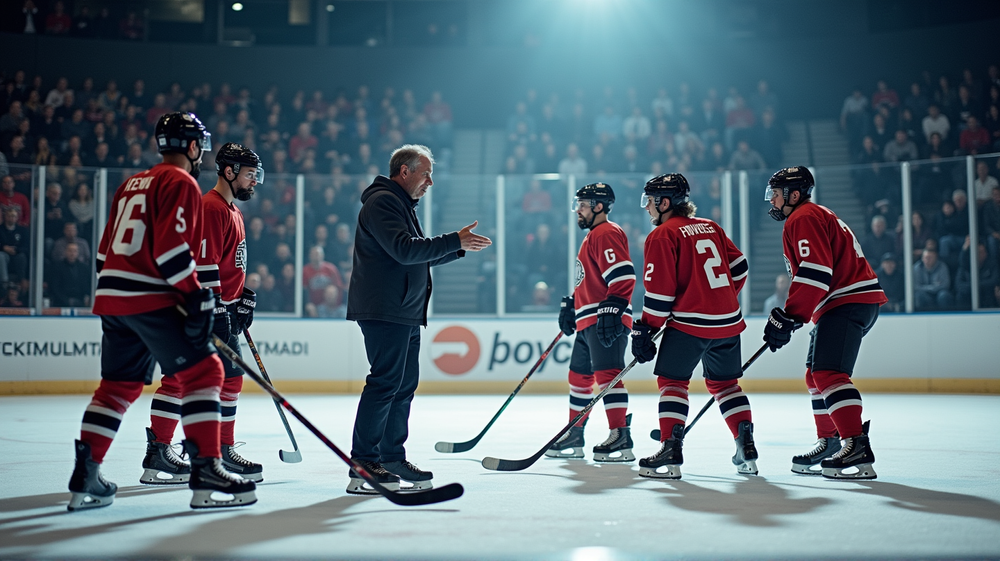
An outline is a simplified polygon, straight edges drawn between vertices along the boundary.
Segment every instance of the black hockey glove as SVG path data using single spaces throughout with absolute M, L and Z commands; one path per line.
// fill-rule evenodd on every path
M 575 313 L 575 299 L 571 296 L 566 296 L 561 299 L 558 321 L 559 327 L 563 334 L 567 336 L 573 335 L 576 329 Z
M 784 346 L 790 341 L 792 333 L 803 325 L 787 315 L 782 308 L 775 307 L 771 311 L 767 322 L 765 325 L 763 340 L 767 342 L 771 351 L 774 352 Z
M 622 321 L 622 317 L 628 305 L 628 301 L 618 296 L 610 296 L 599 304 L 597 311 L 597 337 L 599 341 L 605 348 L 609 348 L 613 345 L 614 341 L 626 331 L 626 328 Z
M 219 337 L 222 341 L 228 344 L 233 324 L 227 307 L 222 304 L 220 298 L 216 296 L 213 312 L 214 318 L 214 323 L 212 333 Z
M 185 301 L 184 306 L 186 313 L 184 324 L 184 332 L 189 341 L 199 348 L 209 342 L 209 337 L 213 330 L 214 323 L 213 318 L 216 303 L 216 299 L 211 289 L 204 288 L 184 295 Z
M 233 323 L 232 329 L 234 334 L 238 336 L 251 326 L 253 319 L 253 315 L 256 303 L 256 296 L 254 291 L 248 288 L 244 288 L 241 296 L 236 303 L 230 305 L 230 311 L 232 315 Z
M 655 359 L 657 351 L 656 345 L 651 339 L 660 329 L 650 327 L 638 319 L 633 322 L 633 328 L 631 334 L 631 345 L 632 353 L 639 363 L 645 363 Z

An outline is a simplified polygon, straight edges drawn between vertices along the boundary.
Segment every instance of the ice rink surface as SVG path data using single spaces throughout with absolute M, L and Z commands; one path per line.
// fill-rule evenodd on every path
M 255 506 L 199 512 L 187 507 L 192 494 L 186 487 L 162 488 L 139 485 L 150 399 L 145 394 L 129 411 L 103 465 L 104 476 L 120 485 L 117 499 L 109 508 L 69 513 L 67 485 L 73 464 L 73 445 L 88 396 L 0 397 L 0 558 L 156 558 L 477 559 L 543 559 L 583 561 L 679 559 L 1000 559 L 1000 396 L 865 395 L 865 418 L 870 420 L 877 481 L 841 482 L 790 473 L 790 456 L 809 450 L 815 440 L 808 395 L 751 394 L 761 476 L 739 476 L 730 461 L 735 445 L 716 408 L 708 412 L 686 438 L 682 481 L 659 481 L 638 477 L 636 464 L 595 465 L 589 449 L 608 435 L 603 408 L 598 406 L 587 428 L 587 460 L 541 459 L 528 470 L 512 473 L 488 472 L 478 462 L 487 455 L 516 460 L 532 455 L 567 422 L 567 397 L 519 395 L 484 439 L 470 452 L 447 455 L 434 452 L 435 441 L 466 441 L 479 433 L 507 396 L 417 396 L 413 403 L 408 459 L 435 473 L 435 483 L 461 482 L 466 495 L 456 500 L 427 507 L 398 507 L 383 498 L 346 495 L 347 466 L 295 420 L 289 417 L 302 450 L 302 464 L 282 464 L 276 451 L 290 446 L 271 402 L 260 393 L 241 397 L 236 437 L 248 443 L 239 452 L 266 465 Z M 340 447 L 349 451 L 357 396 L 292 395 L 290 401 Z M 631 396 L 636 457 L 651 455 L 659 448 L 647 435 L 656 425 L 656 396 Z M 692 416 L 708 398 L 706 394 L 691 395 Z

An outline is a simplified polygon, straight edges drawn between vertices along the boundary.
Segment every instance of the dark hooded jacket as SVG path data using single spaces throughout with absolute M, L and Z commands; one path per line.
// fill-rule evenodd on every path
M 353 267 L 348 295 L 347 320 L 378 320 L 409 325 L 427 325 L 427 306 L 432 290 L 430 267 L 447 263 L 464 256 L 458 232 L 453 232 L 430 238 L 424 237 L 415 210 L 418 201 L 412 199 L 398 183 L 384 176 L 377 176 L 372 185 L 365 190 L 361 197 L 362 206 L 357 223 Z

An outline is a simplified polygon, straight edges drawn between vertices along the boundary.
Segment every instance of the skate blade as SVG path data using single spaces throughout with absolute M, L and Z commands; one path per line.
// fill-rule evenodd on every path
M 411 484 L 407 486 L 399 485 L 399 492 L 412 492 L 425 490 L 433 488 L 433 484 L 431 480 L 417 482 L 413 482 L 402 480 L 404 482 Z
M 548 450 L 545 452 L 545 456 L 551 458 L 574 459 L 580 459 L 584 458 L 583 447 L 573 447 L 571 448 L 567 448 L 560 450 Z
M 369 486 L 365 480 L 361 478 L 351 478 L 348 486 L 346 492 L 350 494 L 361 495 L 376 495 L 380 494 L 380 492 Z M 400 491 L 400 484 L 397 482 L 383 483 L 382 485 L 386 488 L 392 491 Z
M 679 465 L 666 465 L 658 468 L 642 467 L 639 468 L 639 475 L 645 477 L 659 479 L 681 479 L 681 470 Z M 656 471 L 659 469 L 663 469 L 665 471 Z
M 75 511 L 84 510 L 109 506 L 113 503 L 115 495 L 111 495 L 106 497 L 101 497 L 86 493 L 79 493 L 73 492 L 66 510 Z
M 861 480 L 872 479 L 876 479 L 877 475 L 870 463 L 842 468 L 822 468 L 822 476 L 829 479 L 857 479 Z
M 195 490 L 189 507 L 195 509 L 224 508 L 242 506 L 248 506 L 257 502 L 254 490 L 241 493 L 229 494 L 221 491 L 209 490 Z
M 594 462 L 613 463 L 622 463 L 634 461 L 635 459 L 631 449 L 625 449 L 617 451 L 608 454 L 604 453 L 594 453 Z
M 177 474 L 151 469 L 145 469 L 139 481 L 143 484 L 152 485 L 168 485 L 185 484 L 189 482 L 190 477 L 190 473 Z
M 801 464 L 797 464 L 793 463 L 791 470 L 793 473 L 805 475 L 816 476 L 822 475 L 822 470 L 819 464 L 813 464 L 809 465 Z
M 755 460 L 748 460 L 736 466 L 739 474 L 746 475 L 758 475 L 758 470 Z

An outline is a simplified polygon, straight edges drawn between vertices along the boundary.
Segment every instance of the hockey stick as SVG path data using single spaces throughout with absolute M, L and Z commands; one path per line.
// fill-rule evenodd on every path
M 596 395 L 562 430 L 531 457 L 521 460 L 508 460 L 491 457 L 487 457 L 482 460 L 483 467 L 489 470 L 500 471 L 518 471 L 526 469 L 536 462 L 560 437 L 586 416 L 593 407 L 637 364 L 638 360 L 634 358 L 631 362 Z M 652 341 L 657 341 L 665 330 L 661 329 L 652 337 Z
M 212 340 L 218 350 L 242 369 L 268 394 L 302 423 L 309 430 L 346 463 L 375 490 L 395 504 L 403 506 L 417 506 L 437 503 L 459 498 L 465 490 L 458 482 L 421 491 L 401 492 L 391 490 L 379 483 L 360 465 L 341 450 L 305 417 L 300 413 L 274 388 L 257 373 L 217 336 L 213 334 Z
M 710 396 L 710 398 L 691 422 L 685 427 L 684 432 L 685 436 L 712 405 L 715 399 L 714 396 Z M 742 367 L 741 371 L 744 372 L 748 369 L 750 365 L 758 359 L 769 346 L 766 342 Z M 659 429 L 655 429 L 650 432 L 650 438 L 658 442 L 661 442 L 661 432 Z
M 281 420 L 293 446 L 293 451 L 290 452 L 279 448 L 279 458 L 286 463 L 298 463 L 302 461 L 301 453 L 298 447 L 292 431 L 280 403 L 274 399 L 274 403 Z M 260 372 L 263 377 L 268 383 L 273 385 L 268 375 L 255 345 L 248 330 L 244 328 L 243 333 L 245 338 L 255 359 Z
M 459 453 L 467 451 L 471 449 L 478 443 L 533 374 L 544 361 L 564 334 L 561 330 L 552 342 L 539 358 L 534 365 L 499 410 L 480 433 L 471 440 L 457 443 L 439 442 L 435 443 L 435 450 L 444 453 Z

